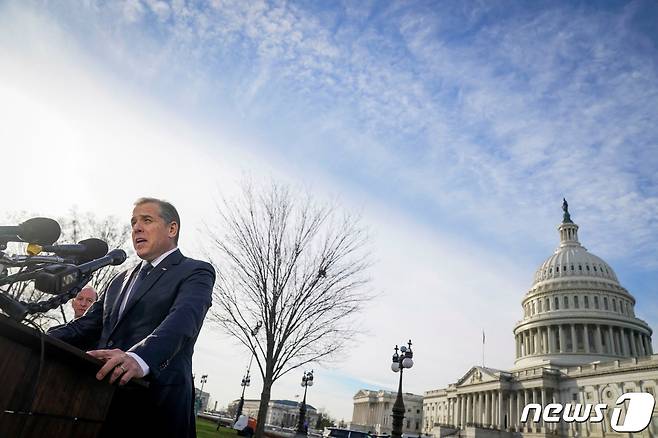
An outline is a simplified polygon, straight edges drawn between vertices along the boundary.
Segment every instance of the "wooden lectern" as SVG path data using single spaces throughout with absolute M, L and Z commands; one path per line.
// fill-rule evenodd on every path
M 122 387 L 94 378 L 102 362 L 67 344 L 0 315 L 0 437 L 42 438 L 47 437 L 68 438 L 89 437 L 132 436 L 136 429 L 129 425 L 139 424 L 148 418 L 147 384 L 140 380 Z

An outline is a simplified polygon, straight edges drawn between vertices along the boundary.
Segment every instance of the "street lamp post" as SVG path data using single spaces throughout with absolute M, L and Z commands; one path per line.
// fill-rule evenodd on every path
M 299 419 L 296 436 L 307 436 L 307 428 L 305 427 L 306 403 L 307 387 L 313 385 L 313 372 L 312 370 L 308 372 L 304 372 L 301 383 L 301 386 L 304 387 L 304 394 L 302 402 L 300 406 Z
M 411 347 L 412 343 L 409 339 L 408 347 L 402 346 L 398 349 L 397 344 L 395 347 L 395 352 L 392 358 L 392 363 L 391 368 L 393 372 L 399 372 L 399 383 L 397 397 L 392 410 L 393 423 L 392 425 L 391 438 L 401 438 L 405 411 L 402 393 L 402 376 L 404 368 L 411 368 L 413 365 L 413 353 Z M 397 354 L 399 350 L 401 354 Z
M 252 352 L 247 370 L 245 375 L 242 379 L 241 383 L 242 389 L 241 396 L 236 412 L 236 423 L 242 414 L 242 410 L 244 405 L 244 395 L 246 387 L 250 385 L 250 369 L 254 357 L 254 353 Z M 251 336 L 255 337 L 262 325 L 262 321 L 258 321 L 255 327 L 251 331 Z M 221 424 L 218 420 L 217 429 L 218 431 Z
M 250 378 L 249 369 L 248 369 L 246 374 L 242 379 L 241 384 L 242 388 L 242 392 L 240 400 L 237 408 L 236 415 L 236 422 L 238 421 L 240 416 L 242 413 L 242 411 L 244 403 L 244 395 L 246 387 L 250 385 Z

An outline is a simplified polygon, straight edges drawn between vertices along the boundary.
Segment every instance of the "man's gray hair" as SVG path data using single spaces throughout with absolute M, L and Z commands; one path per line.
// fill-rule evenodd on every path
M 95 300 L 99 299 L 98 298 L 98 293 L 96 289 L 92 286 L 88 285 L 84 287 L 78 292 L 78 294 L 86 290 L 88 290 L 92 291 L 95 295 Z
M 160 216 L 166 224 L 170 224 L 172 222 L 176 222 L 178 226 L 178 231 L 174 239 L 174 240 L 177 245 L 179 239 L 180 231 L 181 224 L 179 215 L 175 207 L 170 203 L 166 201 L 160 199 L 147 197 L 143 197 L 136 200 L 134 204 L 136 206 L 147 203 L 154 203 L 158 205 L 160 209 Z

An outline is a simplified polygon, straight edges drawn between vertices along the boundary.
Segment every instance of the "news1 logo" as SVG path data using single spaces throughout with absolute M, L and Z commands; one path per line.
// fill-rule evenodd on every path
M 574 404 L 568 403 L 564 405 L 555 403 L 548 404 L 544 408 L 539 404 L 532 403 L 524 407 L 520 421 L 526 423 L 531 410 L 535 410 L 531 422 L 538 423 L 542 417 L 546 423 L 556 423 L 562 420 L 567 423 L 583 423 L 587 421 L 591 423 L 598 423 L 604 421 L 604 412 L 609 406 L 605 404 Z M 651 420 L 655 403 L 653 395 L 649 393 L 638 393 L 634 392 L 622 394 L 616 401 L 614 405 L 619 406 L 628 401 L 624 422 L 620 425 L 620 419 L 622 412 L 622 407 L 615 407 L 612 412 L 610 425 L 615 432 L 639 432 L 647 428 Z

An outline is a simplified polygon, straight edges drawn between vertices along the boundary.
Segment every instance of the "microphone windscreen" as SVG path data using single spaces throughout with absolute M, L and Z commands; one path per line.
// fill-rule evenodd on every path
M 42 245 L 51 245 L 59 239 L 61 232 L 60 225 L 55 220 L 48 218 L 39 217 L 26 220 L 18 226 L 19 230 L 18 237 L 27 242 Z
M 109 252 L 108 255 L 112 257 L 112 265 L 119 265 L 123 263 L 126 259 L 127 255 L 124 250 L 118 249 L 116 249 Z
M 85 263 L 92 260 L 102 257 L 106 255 L 108 251 L 108 246 L 106 242 L 100 239 L 94 238 L 83 240 L 77 243 L 85 246 L 85 252 L 77 256 L 78 263 Z

